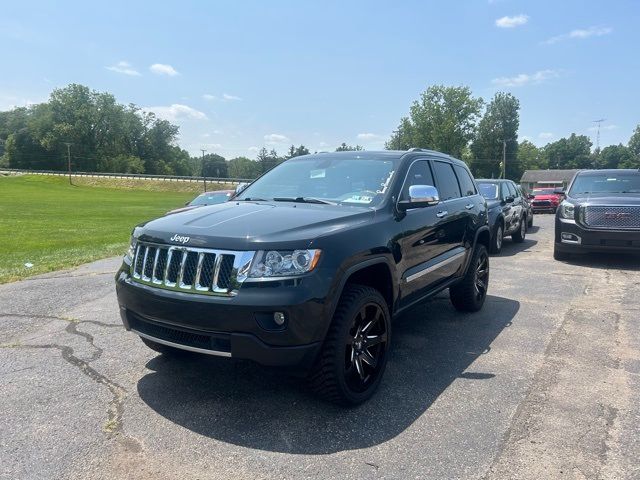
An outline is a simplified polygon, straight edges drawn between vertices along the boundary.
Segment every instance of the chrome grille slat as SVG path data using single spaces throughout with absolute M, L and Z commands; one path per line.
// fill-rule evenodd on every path
M 593 228 L 598 228 L 620 230 L 640 230 L 640 206 L 586 206 L 581 216 L 583 223 L 587 226 Z
M 237 289 L 246 278 L 246 273 L 255 252 L 242 252 L 157 244 L 144 242 L 138 242 L 135 255 L 131 267 L 132 281 L 157 288 L 204 295 L 233 296 L 237 294 Z

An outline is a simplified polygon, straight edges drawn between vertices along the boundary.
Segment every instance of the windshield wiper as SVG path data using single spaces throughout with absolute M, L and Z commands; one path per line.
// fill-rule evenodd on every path
M 275 197 L 272 201 L 283 202 L 290 202 L 305 203 L 320 204 L 337 205 L 337 203 L 326 200 L 316 198 L 312 197 Z
M 246 197 L 248 198 L 236 199 L 233 200 L 237 201 L 267 201 L 266 199 L 260 198 L 250 197 Z

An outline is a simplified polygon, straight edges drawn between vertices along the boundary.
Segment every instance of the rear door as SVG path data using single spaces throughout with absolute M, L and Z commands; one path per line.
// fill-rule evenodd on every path
M 507 182 L 510 194 L 514 199 L 512 206 L 512 225 L 514 230 L 519 227 L 520 218 L 522 218 L 524 206 L 522 197 L 519 192 L 514 182 Z
M 507 183 L 503 181 L 499 183 L 500 189 L 501 206 L 505 223 L 505 234 L 509 233 L 513 230 L 514 218 L 514 214 L 515 210 L 512 202 L 508 202 L 507 199 L 512 196 Z

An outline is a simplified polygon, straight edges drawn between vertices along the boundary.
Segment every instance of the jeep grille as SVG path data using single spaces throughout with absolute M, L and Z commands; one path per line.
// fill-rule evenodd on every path
M 253 252 L 241 252 L 155 244 L 143 242 L 138 242 L 131 268 L 132 279 L 136 282 L 158 288 L 197 294 L 225 296 L 233 296 L 246 277 L 246 273 L 254 254 Z
M 640 206 L 587 206 L 584 210 L 583 222 L 586 226 L 596 228 L 627 230 L 636 230 L 640 229 Z

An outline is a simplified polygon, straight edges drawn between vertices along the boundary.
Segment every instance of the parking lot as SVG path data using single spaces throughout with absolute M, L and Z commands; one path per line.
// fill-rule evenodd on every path
M 501 255 L 492 258 L 489 297 L 481 313 L 462 315 L 455 311 L 444 294 L 395 320 L 391 356 L 380 390 L 372 400 L 358 408 L 344 409 L 318 401 L 300 381 L 246 362 L 190 355 L 178 360 L 158 356 L 121 327 L 112 279 L 121 259 L 111 258 L 65 272 L 58 272 L 0 286 L 0 479 L 86 478 L 91 479 L 149 478 L 162 479 L 354 478 L 619 479 L 640 478 L 640 259 L 622 256 L 589 256 L 566 263 L 553 261 L 553 215 L 539 215 L 523 244 L 506 241 Z

